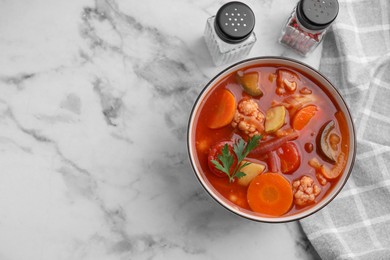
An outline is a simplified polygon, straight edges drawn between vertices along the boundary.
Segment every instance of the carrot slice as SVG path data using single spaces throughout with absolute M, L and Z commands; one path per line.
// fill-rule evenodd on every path
M 280 216 L 287 212 L 291 208 L 293 201 L 293 197 L 292 188 L 290 182 L 284 177 L 277 173 L 272 173 L 268 172 L 257 176 L 253 179 L 248 188 L 247 195 L 248 203 L 253 211 L 260 213 L 265 214 L 272 216 Z
M 208 122 L 208 124 L 209 128 L 214 129 L 220 128 L 225 126 L 229 124 L 233 119 L 236 109 L 236 102 L 234 96 L 230 91 L 225 89 L 223 91 L 218 103 L 217 103 L 212 111 L 212 113 Z
M 300 109 L 295 115 L 293 119 L 292 126 L 294 129 L 299 130 L 303 129 L 307 124 L 310 120 L 315 114 L 317 110 L 317 107 L 314 105 L 310 105 Z

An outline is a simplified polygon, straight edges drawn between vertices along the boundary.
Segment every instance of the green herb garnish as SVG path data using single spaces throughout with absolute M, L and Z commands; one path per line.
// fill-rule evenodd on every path
M 228 144 L 225 144 L 222 149 L 222 153 L 217 156 L 218 160 L 210 160 L 215 165 L 216 169 L 217 169 L 225 173 L 229 178 L 229 182 L 233 182 L 234 178 L 241 178 L 247 175 L 240 170 L 250 164 L 250 162 L 246 162 L 241 165 L 242 160 L 246 158 L 246 157 L 257 145 L 259 140 L 262 138 L 261 135 L 256 135 L 249 139 L 247 144 L 243 139 L 240 139 L 234 143 L 233 148 L 234 153 L 237 158 L 237 164 L 232 173 L 230 173 L 230 169 L 234 162 L 234 155 L 230 153 Z

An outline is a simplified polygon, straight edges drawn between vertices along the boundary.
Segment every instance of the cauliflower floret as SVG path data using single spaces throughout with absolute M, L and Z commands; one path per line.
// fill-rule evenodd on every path
M 260 110 L 257 103 L 253 99 L 243 98 L 239 103 L 232 122 L 232 126 L 236 128 L 236 127 L 243 132 L 251 137 L 262 134 L 264 131 L 264 126 L 265 116 Z
M 314 183 L 313 179 L 307 176 L 304 176 L 299 180 L 294 181 L 292 185 L 293 187 L 293 191 L 295 204 L 302 206 L 304 206 L 314 202 L 315 198 L 320 194 L 321 190 L 321 189 L 318 185 L 314 184 Z

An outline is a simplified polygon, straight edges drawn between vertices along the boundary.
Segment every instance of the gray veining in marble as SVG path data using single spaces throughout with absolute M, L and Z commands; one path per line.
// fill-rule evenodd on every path
M 297 223 L 271 225 L 252 222 L 231 214 L 212 200 L 201 187 L 194 176 L 188 160 L 185 140 L 188 117 L 195 99 L 208 80 L 225 66 L 213 67 L 202 38 L 205 22 L 225 1 L 181 1 L 177 0 L 155 1 L 116 1 L 112 0 L 80 1 L 21 1 L 1 0 L 0 6 L 0 259 L 312 259 L 317 258 Z M 256 12 L 257 21 L 255 30 L 259 40 L 249 56 L 272 55 L 293 57 L 318 67 L 320 49 L 304 60 L 277 44 L 276 40 L 281 26 L 294 5 L 295 1 L 272 0 L 256 1 L 247 1 Z

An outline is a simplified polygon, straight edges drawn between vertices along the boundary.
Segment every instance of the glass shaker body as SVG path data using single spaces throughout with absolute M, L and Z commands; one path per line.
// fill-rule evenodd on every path
M 256 41 L 256 37 L 253 31 L 254 23 L 254 15 L 250 8 L 244 4 L 239 2 L 230 2 L 221 7 L 216 16 L 212 16 L 207 19 L 204 35 L 205 41 L 214 64 L 217 66 L 237 60 L 248 55 Z
M 241 58 L 247 56 L 252 48 L 256 41 L 256 37 L 254 31 L 244 42 L 234 44 L 226 42 L 219 38 L 214 28 L 215 16 L 213 16 L 209 18 L 208 17 L 204 34 L 205 41 L 213 61 L 215 65 L 219 66 L 219 65 L 228 63 Z
M 282 30 L 279 42 L 284 45 L 291 48 L 301 55 L 305 56 L 312 52 L 321 42 L 330 25 L 331 25 L 336 18 L 338 13 L 339 7 L 337 0 L 319 0 L 315 1 L 309 0 L 300 0 L 295 7 Z
M 296 7 L 291 14 L 282 30 L 281 36 L 279 42 L 284 45 L 291 48 L 298 53 L 303 56 L 305 56 L 309 54 L 319 45 L 322 40 L 325 33 L 326 33 L 326 29 L 317 31 L 307 29 L 300 24 L 296 16 Z

